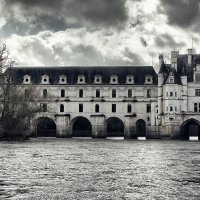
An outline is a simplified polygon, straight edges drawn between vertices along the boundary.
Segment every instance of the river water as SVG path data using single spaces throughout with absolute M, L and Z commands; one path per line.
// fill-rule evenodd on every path
M 126 200 L 133 199 L 154 199 L 159 200 L 163 199 L 176 200 L 185 199 L 200 200 L 200 143 L 195 141 L 145 140 L 147 141 L 130 140 L 100 139 L 91 139 L 87 138 L 83 139 L 76 138 L 72 139 L 40 138 L 35 138 L 28 141 L 22 142 L 0 142 L 0 199 L 28 199 L 33 200 L 42 199 L 53 199 L 88 200 L 99 199 L 103 200 L 112 199 Z

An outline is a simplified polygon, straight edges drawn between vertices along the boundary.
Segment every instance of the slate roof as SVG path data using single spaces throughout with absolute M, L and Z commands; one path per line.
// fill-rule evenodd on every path
M 167 80 L 170 72 L 173 72 L 174 74 L 175 82 L 173 83 L 180 84 L 181 84 L 181 76 L 186 75 L 188 80 L 188 82 L 193 82 L 193 74 L 194 70 L 193 69 L 197 66 L 195 65 L 200 64 L 200 54 L 196 54 L 192 55 L 192 64 L 190 67 L 188 64 L 188 54 L 179 54 L 177 57 L 177 71 L 174 69 L 172 69 L 171 64 L 165 64 L 163 61 L 159 70 L 159 73 L 163 73 L 164 77 L 164 82 L 165 84 Z
M 188 79 L 188 82 L 193 82 L 193 68 L 197 65 L 195 64 L 200 64 L 200 54 L 196 54 L 192 55 L 192 64 L 190 67 L 188 64 L 188 54 L 180 54 L 182 55 L 178 55 L 177 62 L 177 72 L 179 76 L 182 75 L 187 75 Z
M 164 85 L 166 83 L 170 75 L 171 72 L 174 76 L 174 83 L 172 84 L 177 84 L 181 85 L 182 84 L 180 75 L 178 73 L 174 68 L 168 68 L 168 72 L 165 74 L 164 75 Z
M 135 85 L 144 85 L 146 75 L 151 75 L 153 78 L 153 84 L 157 85 L 157 75 L 153 67 L 151 66 L 115 66 L 93 67 L 79 67 L 81 66 L 75 67 L 76 66 L 72 67 L 15 67 L 11 69 L 17 78 L 19 84 L 23 82 L 23 76 L 26 75 L 32 76 L 31 77 L 32 84 L 40 84 L 41 82 L 41 76 L 46 75 L 48 75 L 50 79 L 50 84 L 58 84 L 59 80 L 59 76 L 64 75 L 68 76 L 67 77 L 67 84 L 72 85 L 77 83 L 77 78 L 80 74 L 85 76 L 86 84 L 90 85 L 94 83 L 94 79 L 95 75 L 101 75 L 102 77 L 102 83 L 105 84 L 109 84 L 110 82 L 110 76 L 113 75 L 117 75 L 118 77 L 119 84 L 123 85 L 124 84 L 126 83 L 126 76 L 129 75 L 133 75 L 134 79 Z

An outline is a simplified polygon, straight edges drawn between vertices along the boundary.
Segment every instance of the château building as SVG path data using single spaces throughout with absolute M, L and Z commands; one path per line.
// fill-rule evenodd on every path
M 31 87 L 38 91 L 38 101 L 41 105 L 42 110 L 35 118 L 32 122 L 30 129 L 33 135 L 42 136 L 72 137 L 81 136 L 90 136 L 97 138 L 112 136 L 123 136 L 126 138 L 136 138 L 142 136 L 146 136 L 146 138 L 160 138 L 167 137 L 177 139 L 188 139 L 190 135 L 200 136 L 200 54 L 194 54 L 190 48 L 187 54 L 181 54 L 177 51 L 171 51 L 171 63 L 167 64 L 164 61 L 163 55 L 159 55 L 159 70 L 157 74 L 153 66 L 123 66 L 113 67 L 109 66 L 103 67 L 16 67 L 12 69 L 19 80 L 19 86 L 25 95 Z

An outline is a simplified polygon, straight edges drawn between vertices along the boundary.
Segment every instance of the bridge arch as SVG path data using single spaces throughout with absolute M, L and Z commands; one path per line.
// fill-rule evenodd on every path
M 37 119 L 35 125 L 36 123 L 35 130 L 36 128 L 35 135 L 38 137 L 56 137 L 56 124 L 54 120 L 48 117 L 41 117 Z
M 138 121 L 137 119 L 136 126 L 136 133 L 137 137 L 146 137 L 146 123 L 143 119 L 139 119 Z
M 106 125 L 107 137 L 124 137 L 124 124 L 122 120 L 120 118 L 116 117 L 111 117 L 106 120 Z
M 182 123 L 184 124 L 181 125 L 180 132 L 180 138 L 183 140 L 189 140 L 189 137 L 192 136 L 198 136 L 198 140 L 200 140 L 200 122 L 197 120 L 192 118 L 190 119 L 189 119 Z
M 92 137 L 92 126 L 91 122 L 87 118 L 82 116 L 78 116 L 73 119 L 72 120 L 70 123 L 72 135 L 72 137 Z

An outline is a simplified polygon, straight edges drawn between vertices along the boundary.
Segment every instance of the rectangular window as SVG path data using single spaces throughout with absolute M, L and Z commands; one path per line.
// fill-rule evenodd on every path
M 170 107 L 170 111 L 173 111 L 173 107 L 171 105 Z
M 130 88 L 128 91 L 128 98 L 132 98 L 132 90 Z
M 151 96 L 151 90 L 147 90 L 147 98 L 150 98 Z
M 24 94 L 24 95 L 26 99 L 29 95 L 29 90 L 27 89 L 25 89 Z
M 166 112 L 168 112 L 168 107 L 166 107 Z
M 170 92 L 170 97 L 173 97 L 173 92 Z
M 99 105 L 97 103 L 95 106 L 95 112 L 98 113 L 99 113 Z
M 200 103 L 194 103 L 194 112 L 200 112 Z
M 47 104 L 42 104 L 42 110 L 43 112 L 47 112 Z
M 166 92 L 166 97 L 168 97 L 168 92 Z
M 200 82 L 200 75 L 198 74 L 196 74 L 195 77 L 195 82 Z
M 177 107 L 175 107 L 175 111 L 177 111 Z
M 60 112 L 64 112 L 64 105 L 62 103 L 60 106 Z
M 112 104 L 112 112 L 115 113 L 116 113 L 116 104 Z
M 83 98 L 83 90 L 81 88 L 79 91 L 79 98 Z
M 200 96 L 200 89 L 195 89 L 195 96 Z
M 116 90 L 114 88 L 112 91 L 112 98 L 116 98 Z
M 100 96 L 100 90 L 98 88 L 96 91 L 96 98 L 99 98 Z
M 172 78 L 170 78 L 169 81 L 169 83 L 174 83 L 174 79 Z
M 194 103 L 194 112 L 197 112 L 197 103 Z
M 43 92 L 43 98 L 47 98 L 47 89 L 44 89 Z
M 61 92 L 61 97 L 65 97 L 65 90 L 62 89 Z
M 147 113 L 151 113 L 151 104 L 147 104 Z
M 175 92 L 175 97 L 177 97 L 177 92 Z
M 79 112 L 83 112 L 83 104 L 79 104 Z

